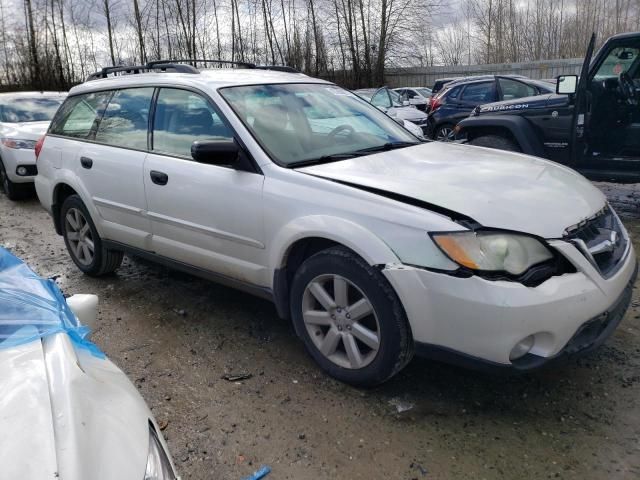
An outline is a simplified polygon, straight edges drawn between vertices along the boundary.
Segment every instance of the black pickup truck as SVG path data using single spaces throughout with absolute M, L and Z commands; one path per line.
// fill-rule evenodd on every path
M 594 56 L 595 34 L 591 39 L 580 75 L 564 75 L 557 78 L 556 93 L 487 104 L 477 107 L 469 117 L 459 122 L 455 129 L 457 137 L 466 139 L 470 144 L 521 152 L 553 160 L 571 167 L 593 179 L 633 182 L 640 182 L 640 32 L 617 35 L 609 38 Z

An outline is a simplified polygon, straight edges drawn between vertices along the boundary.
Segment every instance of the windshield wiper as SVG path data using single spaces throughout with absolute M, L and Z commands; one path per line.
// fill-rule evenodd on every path
M 287 167 L 298 167 L 312 165 L 353 158 L 366 155 L 372 153 L 391 150 L 421 144 L 418 142 L 391 142 L 381 145 L 361 149 L 350 152 L 332 154 L 310 159 L 302 160 L 290 163 Z
M 408 142 L 400 141 L 398 142 L 389 142 L 378 146 L 361 149 L 351 153 L 360 154 L 365 154 L 373 152 L 384 151 L 407 147 L 421 144 L 418 142 Z
M 359 155 L 353 152 L 348 152 L 346 153 L 339 153 L 327 155 L 315 158 L 307 159 L 289 163 L 287 166 L 290 168 L 294 167 L 298 167 L 312 165 L 323 163 L 327 163 L 340 160 L 353 158 Z

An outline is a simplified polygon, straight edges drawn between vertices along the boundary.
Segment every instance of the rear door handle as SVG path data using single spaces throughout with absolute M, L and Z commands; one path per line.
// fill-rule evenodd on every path
M 168 182 L 168 175 L 162 172 L 161 172 L 154 170 L 150 171 L 150 177 L 153 183 L 159 185 L 166 185 Z
M 93 160 L 91 158 L 82 156 L 80 159 L 80 162 L 83 168 L 87 169 L 91 169 L 93 164 Z

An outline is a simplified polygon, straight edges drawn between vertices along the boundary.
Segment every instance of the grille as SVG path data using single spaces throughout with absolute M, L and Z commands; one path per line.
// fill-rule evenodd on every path
M 575 244 L 587 259 L 596 266 L 604 277 L 608 277 L 614 274 L 621 265 L 627 245 L 627 239 L 620 221 L 610 208 L 608 205 L 595 216 L 576 226 L 569 229 L 566 238 Z

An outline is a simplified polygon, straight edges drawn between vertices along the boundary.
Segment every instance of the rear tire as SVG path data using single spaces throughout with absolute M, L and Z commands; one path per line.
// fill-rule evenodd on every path
M 60 213 L 60 223 L 65 244 L 72 259 L 79 269 L 84 273 L 91 276 L 101 276 L 113 272 L 121 265 L 123 258 L 123 252 L 108 249 L 104 247 L 101 239 L 86 207 L 78 195 L 71 195 L 64 200 Z
M 24 197 L 24 190 L 21 185 L 13 182 L 9 179 L 5 169 L 4 164 L 0 160 L 0 186 L 9 199 L 13 201 L 19 200 Z
M 413 357 L 413 341 L 405 312 L 399 299 L 384 276 L 351 251 L 343 247 L 333 247 L 316 254 L 306 260 L 297 271 L 292 282 L 290 309 L 296 331 L 303 341 L 307 350 L 320 367 L 337 380 L 360 387 L 372 387 L 384 382 L 399 372 Z
M 521 151 L 517 144 L 511 140 L 505 137 L 498 135 L 485 135 L 473 139 L 468 143 L 471 145 L 497 149 L 514 152 L 519 152 Z

